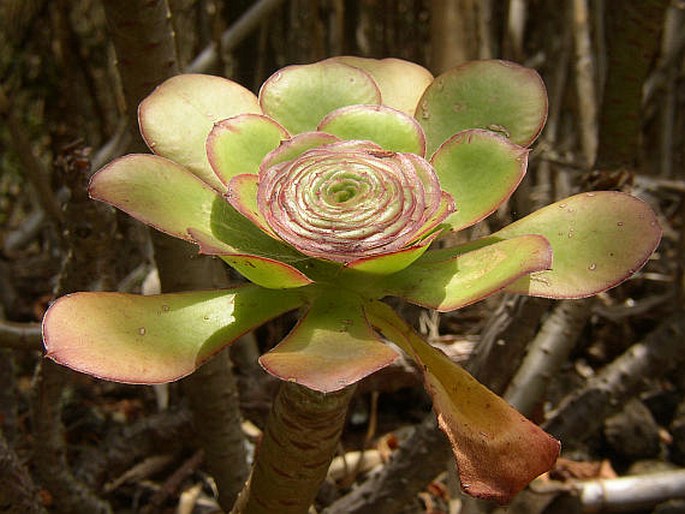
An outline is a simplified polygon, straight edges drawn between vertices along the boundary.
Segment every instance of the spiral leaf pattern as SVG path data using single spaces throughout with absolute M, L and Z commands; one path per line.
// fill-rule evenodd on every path
M 259 209 L 273 231 L 286 242 L 306 255 L 338 262 L 345 263 L 361 258 L 384 254 L 403 248 L 414 241 L 428 223 L 436 224 L 435 215 L 440 205 L 442 192 L 436 175 L 428 162 L 415 154 L 401 153 L 387 151 L 372 143 L 359 141 L 348 141 L 322 146 L 305 152 L 296 159 L 273 166 L 260 173 L 257 200 Z M 438 222 L 455 209 L 450 208 Z

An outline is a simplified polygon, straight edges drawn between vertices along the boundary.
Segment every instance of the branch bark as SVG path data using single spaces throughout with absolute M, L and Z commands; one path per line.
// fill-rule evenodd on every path
M 16 454 L 8 445 L 0 430 L 0 509 L 6 514 L 48 514 L 40 501 L 37 489 L 27 470 L 19 460 Z
M 49 175 L 42 163 L 35 155 L 28 136 L 24 128 L 13 112 L 9 101 L 2 87 L 0 87 L 0 114 L 4 118 L 12 140 L 12 145 L 22 165 L 22 169 L 36 193 L 41 206 L 55 222 L 61 222 L 63 217 L 61 209 L 53 191 L 49 186 Z
M 283 3 L 283 0 L 260 0 L 243 14 L 241 18 L 222 34 L 220 43 L 222 47 L 222 52 L 228 52 L 234 48 L 263 22 L 266 17 L 270 15 L 273 10 Z M 200 53 L 184 71 L 188 73 L 198 73 L 205 72 L 211 68 L 218 59 L 218 52 L 217 45 L 213 43 Z
M 95 514 L 110 514 L 111 509 L 108 503 L 98 497 L 82 482 L 75 477 L 68 462 L 64 438 L 64 429 L 61 418 L 63 393 L 71 372 L 45 359 L 36 370 L 31 399 L 31 413 L 34 443 L 33 448 L 33 465 L 38 482 L 50 492 L 54 501 L 53 510 L 59 514 L 78 514 L 86 511 Z M 113 221 L 110 210 L 87 199 L 86 183 L 90 168 L 89 163 L 84 153 L 75 148 L 68 154 L 59 158 L 61 177 L 71 192 L 71 197 L 64 210 L 64 260 L 55 292 L 56 296 L 82 290 L 107 286 L 106 281 L 111 272 L 111 265 L 106 262 L 107 253 L 103 248 L 112 247 Z
M 564 399 L 543 426 L 544 429 L 568 445 L 588 437 L 601 427 L 606 417 L 620 410 L 625 401 L 634 396 L 644 388 L 648 381 L 663 375 L 685 360 L 682 347 L 685 336 L 685 318 L 682 311 L 678 311 L 667 319 L 641 342 L 634 345 L 594 377 L 581 389 L 573 393 Z
M 528 347 L 527 354 L 510 383 L 504 395 L 505 399 L 524 415 L 531 416 L 535 407 L 543 398 L 550 380 L 566 360 L 571 352 L 591 313 L 592 299 L 583 300 L 568 300 L 560 303 L 546 320 L 537 334 Z
M 602 109 L 599 122 L 599 143 L 596 167 L 607 169 L 625 167 L 635 167 L 637 163 L 641 125 L 642 88 L 659 48 L 659 35 L 669 0 L 608 0 L 605 5 L 606 14 L 607 79 L 602 100 Z
M 41 343 L 42 339 L 40 323 L 26 322 L 28 323 L 13 322 L 4 320 L 0 320 L 0 347 L 17 349 L 22 350 L 39 350 L 43 347 Z
M 417 495 L 446 465 L 446 460 L 451 451 L 444 435 L 437 427 L 435 417 L 431 412 L 414 430 L 411 436 L 404 441 L 393 457 L 379 472 L 374 474 L 351 493 L 341 498 L 324 510 L 322 514 L 394 514 L 416 501 Z

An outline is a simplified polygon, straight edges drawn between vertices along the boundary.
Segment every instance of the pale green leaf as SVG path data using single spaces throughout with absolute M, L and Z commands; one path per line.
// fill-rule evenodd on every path
M 302 304 L 300 296 L 291 292 L 269 290 L 250 285 L 225 290 L 181 293 L 147 296 L 117 293 L 78 293 L 61 297 L 47 311 L 43 324 L 43 336 L 48 357 L 59 363 L 81 372 L 112 381 L 141 384 L 162 383 L 176 380 L 191 373 L 204 362 L 238 337 L 271 319 Z
M 184 74 L 172 77 L 160 85 L 139 105 L 138 115 L 142 136 L 152 151 L 161 156 L 166 157 L 186 167 L 205 182 L 219 191 L 223 191 L 223 185 L 211 168 L 208 161 L 205 148 L 206 138 L 216 122 L 240 114 L 261 112 L 257 99 L 253 93 L 235 82 L 215 76 L 196 74 Z

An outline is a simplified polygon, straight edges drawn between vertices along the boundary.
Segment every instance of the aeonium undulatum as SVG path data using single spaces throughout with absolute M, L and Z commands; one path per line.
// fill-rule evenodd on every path
M 56 300 L 44 318 L 44 339 L 48 357 L 69 367 L 105 379 L 131 383 L 170 382 L 188 374 L 236 338 L 284 312 L 301 308 L 304 316 L 282 342 L 259 359 L 263 367 L 274 376 L 323 392 L 337 391 L 392 363 L 398 355 L 379 335 L 393 341 L 418 363 L 440 424 L 452 443 L 463 483 L 472 495 L 505 501 L 555 462 L 560 444 L 524 418 L 427 343 L 380 299 L 391 295 L 439 311 L 453 311 L 501 290 L 551 298 L 584 298 L 620 283 L 641 267 L 658 244 L 661 232 L 651 208 L 638 199 L 619 192 L 584 193 L 548 206 L 483 239 L 460 246 L 429 250 L 430 243 L 446 231 L 463 229 L 485 218 L 508 198 L 526 172 L 528 149 L 545 124 L 547 105 L 545 87 L 536 72 L 501 60 L 466 63 L 434 79 L 426 69 L 403 60 L 344 57 L 284 68 L 266 81 L 257 96 L 230 80 L 204 75 L 179 75 L 161 84 L 139 107 L 140 130 L 153 154 L 128 155 L 116 160 L 95 174 L 89 190 L 93 198 L 109 203 L 163 232 L 198 244 L 202 253 L 218 256 L 252 282 L 226 290 L 143 296 L 113 293 L 77 293 Z

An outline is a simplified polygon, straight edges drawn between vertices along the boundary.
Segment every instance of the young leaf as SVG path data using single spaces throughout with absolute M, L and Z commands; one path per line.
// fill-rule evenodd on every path
M 390 151 L 414 153 L 423 156 L 425 155 L 425 137 L 421 128 L 415 119 L 399 111 L 386 106 L 374 105 L 356 105 L 340 108 L 330 113 L 322 120 L 317 129 L 337 136 L 346 140 L 368 140 L 376 143 L 384 149 Z
M 323 132 L 313 131 L 300 133 L 285 141 L 266 156 L 259 167 L 260 173 L 275 165 L 295 159 L 308 150 L 321 146 L 340 142 L 339 138 L 333 135 Z
M 420 243 L 406 247 L 400 250 L 381 255 L 369 257 L 365 257 L 349 263 L 343 269 L 364 274 L 364 276 L 373 275 L 389 275 L 404 269 L 421 257 L 439 234 L 439 231 L 421 241 Z

